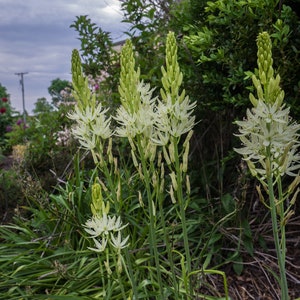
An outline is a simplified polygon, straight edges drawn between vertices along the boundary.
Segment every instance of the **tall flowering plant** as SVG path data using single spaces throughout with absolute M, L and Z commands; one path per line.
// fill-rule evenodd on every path
M 164 217 L 163 204 L 166 189 L 174 206 L 179 206 L 179 216 L 181 223 L 184 242 L 184 251 L 182 269 L 184 287 L 188 293 L 189 287 L 188 277 L 191 272 L 191 262 L 185 213 L 189 198 L 184 195 L 184 190 L 189 193 L 190 189 L 187 171 L 189 148 L 189 141 L 192 135 L 192 129 L 196 120 L 192 114 L 196 104 L 190 101 L 184 90 L 180 91 L 183 76 L 180 70 L 177 60 L 177 47 L 174 33 L 170 32 L 167 37 L 165 67 L 162 67 L 162 81 L 161 98 L 152 97 L 153 90 L 140 79 L 140 70 L 135 68 L 135 63 L 131 41 L 128 40 L 123 48 L 121 56 L 121 71 L 119 91 L 122 104 L 118 110 L 115 118 L 119 125 L 115 134 L 129 139 L 133 161 L 145 185 L 149 220 L 151 253 L 154 258 L 160 285 L 161 281 L 159 254 L 157 250 L 157 210 L 161 211 L 160 216 Z M 170 261 L 172 261 L 172 255 L 170 245 L 166 244 Z M 170 179 L 169 187 L 165 187 L 165 177 L 167 173 Z M 180 151 L 180 142 L 184 134 L 186 134 L 182 149 Z M 174 276 L 172 281 L 177 282 Z M 171 273 L 175 276 L 174 269 Z
M 73 88 L 72 95 L 76 101 L 75 110 L 67 115 L 70 119 L 75 121 L 72 130 L 72 134 L 79 142 L 81 148 L 91 153 L 95 164 L 101 176 L 97 177 L 92 187 L 92 197 L 91 210 L 92 216 L 83 225 L 84 230 L 92 240 L 93 244 L 89 249 L 94 252 L 98 253 L 100 266 L 103 290 L 101 294 L 108 299 L 108 290 L 112 288 L 112 283 L 111 278 L 113 274 L 112 265 L 111 261 L 116 267 L 117 280 L 122 292 L 122 298 L 126 299 L 125 292 L 120 278 L 122 271 L 124 265 L 127 270 L 127 265 L 123 263 L 122 249 L 128 247 L 129 241 L 129 236 L 124 238 L 123 232 L 127 224 L 123 225 L 120 214 L 121 201 L 120 200 L 120 176 L 117 159 L 112 155 L 112 137 L 114 132 L 111 128 L 111 118 L 108 114 L 108 108 L 104 108 L 101 103 L 96 101 L 96 95 L 90 89 L 88 78 L 83 74 L 79 52 L 75 49 L 72 54 L 72 80 Z M 106 270 L 108 279 L 106 282 L 102 274 Z
M 299 171 L 300 167 L 299 140 L 299 135 L 300 125 L 293 121 L 289 114 L 290 111 L 284 102 L 284 92 L 280 86 L 280 75 L 274 75 L 272 55 L 272 45 L 268 32 L 263 32 L 258 35 L 257 42 L 258 51 L 257 56 L 258 69 L 257 74 L 252 76 L 253 83 L 257 93 L 256 98 L 251 92 L 250 97 L 253 108 L 247 110 L 247 116 L 245 120 L 236 122 L 239 127 L 239 132 L 237 135 L 240 139 L 242 143 L 242 147 L 234 150 L 242 155 L 244 159 L 247 163 L 251 174 L 257 178 L 261 184 L 257 189 L 260 199 L 271 212 L 273 232 L 280 273 L 281 299 L 289 299 L 287 281 L 285 269 L 286 242 L 285 237 L 285 226 L 289 219 L 293 214 L 293 208 L 299 192 L 298 186 L 300 181 Z M 286 190 L 283 189 L 282 180 L 285 175 L 295 178 Z
M 110 116 L 108 108 L 104 108 L 101 103 L 97 101 L 94 93 L 90 91 L 87 78 L 82 74 L 80 58 L 78 53 L 75 49 L 72 56 L 73 96 L 77 103 L 73 112 L 68 116 L 76 122 L 72 133 L 79 141 L 81 148 L 91 152 L 100 174 L 93 187 L 91 208 L 92 216 L 83 226 L 86 233 L 90 236 L 94 243 L 89 249 L 110 258 L 110 247 L 118 249 L 118 266 L 122 265 L 128 275 L 132 288 L 129 294 L 138 299 L 140 293 L 144 293 L 144 284 L 150 280 L 135 277 L 132 267 L 132 262 L 138 265 L 145 262 L 152 275 L 148 278 L 153 279 L 152 288 L 156 299 L 167 299 L 171 293 L 175 299 L 189 298 L 194 296 L 190 281 L 192 272 L 187 226 L 185 216 L 189 201 L 190 185 L 187 173 L 188 165 L 189 145 L 195 120 L 193 113 L 196 104 L 192 103 L 181 88 L 182 76 L 177 60 L 177 47 L 174 33 L 170 32 L 167 37 L 165 65 L 162 69 L 162 88 L 158 97 L 153 96 L 154 89 L 140 79 L 140 70 L 136 67 L 132 43 L 129 39 L 123 47 L 120 58 L 121 68 L 119 86 L 120 104 L 114 116 Z M 133 168 L 129 181 L 138 180 L 140 189 L 134 195 L 124 196 L 122 192 L 124 185 L 124 174 L 128 173 L 127 165 L 121 165 L 122 157 L 114 157 L 116 141 L 120 139 L 126 140 L 131 155 Z M 139 199 L 134 210 L 140 210 L 143 215 L 141 220 L 131 214 L 125 225 L 121 219 L 124 214 L 125 201 L 133 198 Z M 166 218 L 171 222 L 179 219 L 181 231 L 178 235 L 184 239 L 175 247 L 170 238 Z M 142 253 L 148 250 L 143 260 L 134 257 L 135 253 Z M 141 221 L 145 228 L 137 234 Z M 110 275 L 108 259 L 106 259 L 105 266 Z M 166 216 L 166 205 L 172 205 Z M 129 249 L 134 245 L 139 245 L 140 249 Z M 168 264 L 165 268 L 165 255 L 167 255 Z M 123 298 L 128 297 L 123 289 Z M 125 253 L 126 263 L 121 252 Z M 133 236 L 140 236 L 136 241 Z M 127 235 L 122 234 L 126 231 Z

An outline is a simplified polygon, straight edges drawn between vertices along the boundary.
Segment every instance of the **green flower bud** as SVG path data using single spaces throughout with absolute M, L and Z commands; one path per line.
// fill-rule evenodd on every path
M 251 92 L 249 95 L 249 98 L 253 106 L 256 107 L 258 103 L 258 101 Z
M 102 215 L 103 211 L 103 202 L 102 189 L 100 184 L 98 183 L 94 183 L 92 187 L 92 198 L 91 209 L 92 213 L 94 216 L 98 215 Z
M 176 192 L 178 190 L 178 186 L 175 173 L 174 171 L 169 174 L 171 178 L 172 184 L 173 187 Z
M 133 48 L 131 40 L 127 40 L 121 51 L 121 57 L 120 61 L 121 65 L 120 81 L 118 91 L 119 89 L 121 103 L 128 112 L 132 113 L 137 112 L 139 108 L 140 98 L 140 94 L 138 90 L 138 86 L 140 81 L 140 69 L 135 70 L 135 61 L 133 53 Z
M 72 52 L 71 66 L 72 76 L 72 80 L 73 90 L 72 94 L 77 101 L 78 106 L 81 110 L 85 108 L 89 103 L 91 98 L 91 93 L 88 84 L 87 78 L 84 77 L 82 70 L 82 68 L 80 56 L 78 50 L 74 49 Z
M 180 68 L 177 59 L 177 45 L 175 36 L 174 32 L 169 32 L 167 36 L 166 45 L 166 58 L 165 60 L 166 64 L 164 68 L 163 65 L 161 69 L 162 73 L 162 77 L 161 82 L 162 80 L 163 89 L 161 89 L 161 95 L 163 100 L 167 102 L 167 96 L 170 95 L 171 97 L 171 103 L 174 104 L 178 101 L 183 101 L 184 97 L 179 96 L 179 89 L 182 83 L 183 77 L 182 73 L 180 72 Z
M 187 194 L 190 195 L 191 191 L 191 189 L 190 180 L 188 175 L 186 175 L 186 186 Z
M 278 75 L 274 79 L 274 74 L 272 54 L 272 45 L 270 37 L 267 32 L 263 32 L 258 35 L 257 41 L 258 53 L 258 72 L 260 84 L 258 83 L 258 79 L 255 77 L 252 78 L 254 86 L 257 90 L 258 98 L 272 105 L 276 102 L 278 97 L 281 93 L 280 82 L 280 76 Z M 279 99 L 281 100 L 277 103 L 280 108 L 283 99 Z

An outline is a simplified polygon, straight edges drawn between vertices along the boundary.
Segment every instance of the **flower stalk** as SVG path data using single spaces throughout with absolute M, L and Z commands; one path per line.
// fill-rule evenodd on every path
M 132 287 L 129 298 L 133 295 L 135 299 L 139 298 L 141 284 L 135 276 L 134 269 L 137 259 L 134 255 L 137 249 L 129 250 L 129 239 L 132 246 L 132 236 L 136 234 L 140 221 L 145 228 L 141 234 L 146 237 L 144 241 L 139 239 L 134 243 L 142 249 L 142 253 L 148 249 L 150 253 L 145 253 L 147 266 L 151 271 L 149 280 L 154 281 L 151 288 L 147 287 L 153 298 L 166 299 L 172 294 L 176 300 L 192 298 L 193 294 L 191 282 L 192 266 L 187 228 L 186 211 L 189 201 L 190 187 L 187 173 L 188 169 L 189 145 L 195 120 L 193 113 L 196 103 L 192 103 L 181 88 L 183 77 L 177 61 L 177 48 L 174 32 L 167 35 L 165 67 L 162 67 L 162 87 L 159 98 L 153 96 L 154 89 L 140 80 L 140 69 L 136 69 L 132 43 L 129 39 L 122 48 L 121 57 L 121 68 L 119 90 L 121 104 L 117 110 L 115 116 L 108 117 L 108 109 L 104 108 L 89 89 L 88 82 L 82 72 L 78 51 L 74 50 L 72 58 L 72 65 L 74 96 L 78 103 L 73 112 L 68 116 L 77 123 L 73 129 L 73 134 L 78 140 L 82 148 L 92 153 L 96 165 L 101 173 L 92 186 L 92 202 L 91 206 L 92 216 L 84 225 L 85 232 L 91 237 L 95 246 L 88 249 L 104 256 L 103 263 L 109 277 L 109 283 L 113 278 L 113 268 L 110 264 L 110 258 L 120 281 L 124 269 Z M 126 165 L 118 166 L 118 160 L 112 153 L 114 138 L 124 138 L 132 158 L 133 170 L 129 177 L 139 181 L 136 209 L 143 216 L 143 220 L 136 220 L 134 215 L 129 217 L 133 224 L 123 224 L 121 218 L 127 214 L 121 211 L 124 203 L 122 192 L 123 186 L 122 175 L 129 172 Z M 180 218 L 181 233 L 175 236 L 183 237 L 183 247 L 178 243 L 179 250 L 174 249 L 174 241 L 169 237 L 170 229 L 167 225 L 175 219 Z M 128 295 L 127 291 L 120 285 L 123 299 Z M 111 117 L 117 122 L 115 128 L 111 130 Z M 133 234 L 123 238 L 124 229 Z M 169 264 L 165 267 L 166 253 Z M 135 195 L 129 195 L 127 199 L 132 199 Z M 169 212 L 165 209 L 170 206 Z M 181 139 L 186 134 L 185 140 Z M 121 255 L 124 250 L 125 256 Z M 165 279 L 168 284 L 164 285 Z
M 258 58 L 258 67 L 257 74 L 252 76 L 252 80 L 257 93 L 257 97 L 250 93 L 249 98 L 254 107 L 247 110 L 247 119 L 236 122 L 239 127 L 239 133 L 236 135 L 240 138 L 243 147 L 234 150 L 242 155 L 247 164 L 252 175 L 256 177 L 260 182 L 267 194 L 269 202 L 265 204 L 265 198 L 262 193 L 260 187 L 256 187 L 260 197 L 265 205 L 269 208 L 271 213 L 272 227 L 280 275 L 279 283 L 281 290 L 281 299 L 285 300 L 289 299 L 285 265 L 286 247 L 285 226 L 289 218 L 293 213 L 293 204 L 286 207 L 285 204 L 290 198 L 294 199 L 298 192 L 299 177 L 300 162 L 298 133 L 300 129 L 300 125 L 292 121 L 289 111 L 284 102 L 284 92 L 280 86 L 280 78 L 279 74 L 274 78 L 271 40 L 267 32 L 263 32 L 258 35 L 257 42 L 258 50 L 257 54 Z M 286 175 L 295 177 L 293 183 L 284 192 L 282 188 L 282 178 Z
M 174 33 L 170 32 L 167 37 L 166 46 L 166 68 L 162 67 L 162 81 L 163 87 L 160 91 L 162 100 L 158 107 L 158 118 L 156 126 L 158 132 L 156 136 L 164 136 L 167 143 L 163 144 L 166 161 L 169 168 L 172 181 L 171 191 L 174 191 L 173 200 L 178 201 L 181 223 L 181 227 L 183 236 L 185 265 L 183 267 L 182 272 L 186 272 L 182 278 L 188 278 L 192 271 L 190 251 L 186 219 L 186 211 L 188 199 L 184 195 L 183 188 L 183 178 L 185 177 L 188 167 L 189 141 L 192 135 L 192 131 L 195 121 L 195 117 L 191 115 L 196 103 L 190 103 L 188 96 L 185 95 L 185 90 L 180 91 L 183 77 L 177 59 L 177 46 Z M 185 142 L 183 144 L 183 153 L 179 152 L 180 137 L 188 132 Z M 183 280 L 186 291 L 191 297 L 193 293 L 190 284 L 187 280 Z
M 153 204 L 153 199 L 151 185 L 151 179 L 150 166 L 153 162 L 149 158 L 147 148 L 149 147 L 150 139 L 153 123 L 153 118 L 152 113 L 154 109 L 152 106 L 153 101 L 151 97 L 151 92 L 148 87 L 144 85 L 140 80 L 140 71 L 135 69 L 135 60 L 133 54 L 133 49 L 131 41 L 127 40 L 121 52 L 121 69 L 119 91 L 122 105 L 118 108 L 116 119 L 120 126 L 116 131 L 118 135 L 126 137 L 130 140 L 131 150 L 134 164 L 138 170 L 141 166 L 140 175 L 145 185 L 146 194 L 148 203 L 149 222 L 149 240 L 151 257 L 154 257 L 154 261 L 158 277 L 159 291 L 159 298 L 163 300 L 163 293 L 161 269 L 159 257 L 156 232 L 155 207 Z M 147 121 L 147 115 L 151 117 Z

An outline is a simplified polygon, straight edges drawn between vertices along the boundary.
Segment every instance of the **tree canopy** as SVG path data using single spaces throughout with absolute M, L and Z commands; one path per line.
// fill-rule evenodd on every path
M 58 103 L 61 99 L 61 97 L 60 93 L 66 88 L 70 87 L 70 85 L 69 81 L 60 79 L 61 78 L 57 78 L 51 81 L 51 85 L 48 87 L 48 91 L 52 98 L 52 102 L 54 105 Z

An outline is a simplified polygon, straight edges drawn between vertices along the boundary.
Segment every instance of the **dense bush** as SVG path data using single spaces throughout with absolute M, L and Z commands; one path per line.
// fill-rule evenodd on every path
M 11 131 L 12 127 L 14 110 L 12 108 L 10 103 L 9 96 L 7 92 L 5 87 L 3 87 L 0 83 L 0 153 L 4 151 L 4 153 L 5 153 L 9 152 L 9 148 L 7 144 L 7 140 L 6 135 L 7 132 Z
M 18 144 L 26 145 L 25 158 L 23 165 L 24 169 L 28 171 L 33 177 L 41 181 L 42 186 L 49 192 L 57 182 L 58 178 L 64 174 L 65 169 L 70 162 L 75 151 L 75 145 L 70 135 L 70 129 L 71 123 L 66 114 L 72 109 L 68 104 L 61 104 L 58 109 L 54 109 L 54 107 L 48 104 L 46 106 L 42 98 L 36 104 L 35 115 L 27 118 L 26 125 L 22 119 L 18 119 L 16 123 L 12 128 L 11 132 L 7 134 L 8 139 L 8 143 L 11 147 Z

